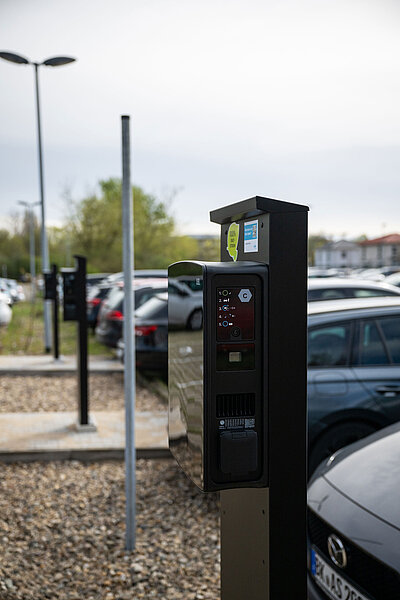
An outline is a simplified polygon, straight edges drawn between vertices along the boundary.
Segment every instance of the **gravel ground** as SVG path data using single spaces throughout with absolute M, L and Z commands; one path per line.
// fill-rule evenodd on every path
M 77 403 L 77 379 L 76 375 L 51 376 L 45 377 L 36 375 L 34 376 L 4 376 L 0 378 L 0 412 L 35 412 L 58 411 L 72 411 L 76 409 Z M 105 375 L 93 375 L 89 377 L 89 396 L 90 410 L 97 411 L 117 410 L 124 408 L 124 386 L 122 373 L 112 373 Z M 150 387 L 145 387 L 146 381 L 138 377 L 136 400 L 136 406 L 139 411 L 166 411 L 166 402 L 160 391 L 165 393 L 162 384 L 154 380 L 146 384 Z
M 124 469 L 123 463 L 113 462 L 83 464 L 76 462 L 40 463 L 0 465 L 1 488 L 0 501 L 0 600 L 119 600 L 145 598 L 194 600 L 219 598 L 219 544 L 218 499 L 216 494 L 201 494 L 182 473 L 173 460 L 142 460 L 137 462 L 137 549 L 131 553 L 124 552 L 125 536 Z
M 112 461 L 85 464 L 74 461 L 46 463 L 0 464 L 0 600 L 132 600 L 144 598 L 195 600 L 208 599 L 216 600 L 220 597 L 219 536 L 218 494 L 201 494 L 184 475 L 173 459 L 147 460 L 137 460 L 137 536 L 135 552 L 125 553 L 125 532 L 124 463 Z M 71 410 L 76 408 L 76 376 L 26 377 L 7 376 L 0 379 L 0 412 Z M 123 376 L 119 374 L 90 376 L 90 404 L 92 410 L 115 410 L 123 407 Z M 139 410 L 166 410 L 164 391 L 154 380 L 147 389 L 140 379 L 137 391 L 137 406 Z

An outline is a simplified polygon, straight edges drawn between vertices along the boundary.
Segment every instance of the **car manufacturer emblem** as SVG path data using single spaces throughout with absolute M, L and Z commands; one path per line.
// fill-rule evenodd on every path
M 334 564 L 340 568 L 345 568 L 347 564 L 347 556 L 345 548 L 343 543 L 337 536 L 332 534 L 328 538 L 327 542 L 328 552 L 331 559 Z

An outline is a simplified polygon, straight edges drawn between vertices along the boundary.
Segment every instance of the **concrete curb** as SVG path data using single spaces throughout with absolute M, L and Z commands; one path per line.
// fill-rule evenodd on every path
M 17 356 L 5 355 L 0 357 L 0 374 L 10 376 L 30 376 L 34 375 L 47 376 L 55 375 L 55 376 L 76 374 L 78 367 L 77 356 L 68 356 L 56 361 L 47 355 L 31 356 Z M 89 357 L 88 370 L 90 375 L 95 374 L 122 373 L 124 372 L 123 364 L 114 359 L 105 358 L 93 356 Z
M 3 376 L 46 376 L 68 376 L 77 374 L 77 369 L 50 370 L 42 369 L 10 369 L 4 370 L 0 368 L 0 375 Z M 123 369 L 109 369 L 106 371 L 102 371 L 95 369 L 89 369 L 89 375 L 103 375 L 117 373 L 123 373 Z
M 37 461 L 44 462 L 76 460 L 82 462 L 97 462 L 111 460 L 124 461 L 124 449 L 93 450 L 77 449 L 75 450 L 64 450 L 34 451 L 18 452 L 14 451 L 10 452 L 0 452 L 0 464 L 8 464 L 20 462 L 28 463 Z M 143 449 L 137 448 L 136 453 L 136 459 L 170 459 L 172 456 L 168 448 L 147 448 Z
M 91 414 L 92 422 L 97 424 L 95 428 L 77 426 L 77 414 L 73 411 L 64 412 L 0 413 L 0 462 L 18 462 L 66 460 L 94 461 L 107 460 L 124 460 L 125 441 L 125 411 L 95 411 Z M 167 414 L 148 411 L 138 411 L 135 415 L 135 427 L 136 453 L 138 458 L 156 458 L 169 456 L 167 428 Z

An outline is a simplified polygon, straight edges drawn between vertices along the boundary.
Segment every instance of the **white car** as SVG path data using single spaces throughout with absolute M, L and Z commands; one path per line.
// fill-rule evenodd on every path
M 361 279 L 344 277 L 336 278 L 308 278 L 308 301 L 332 300 L 346 298 L 360 298 L 384 296 L 400 296 L 400 289 L 392 284 Z
M 203 295 L 202 290 L 194 291 L 186 284 L 176 280 L 168 282 L 168 301 L 169 305 L 168 314 L 169 324 L 173 326 L 184 327 L 192 330 L 196 330 L 202 327 L 203 316 L 202 312 L 203 300 Z
M 394 273 L 385 278 L 385 283 L 390 284 L 395 286 L 400 287 L 400 272 L 395 272 L 397 273 Z
M 4 294 L 0 292 L 0 327 L 3 327 L 8 325 L 11 320 L 12 316 L 12 311 L 9 305 L 7 296 Z
M 4 278 L 0 278 L 0 288 L 1 300 L 5 302 L 8 306 L 12 306 L 13 302 L 9 287 L 5 279 Z

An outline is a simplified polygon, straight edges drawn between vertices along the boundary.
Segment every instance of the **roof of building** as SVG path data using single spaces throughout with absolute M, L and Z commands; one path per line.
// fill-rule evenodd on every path
M 340 241 L 335 241 L 329 242 L 323 246 L 320 247 L 316 249 L 316 252 L 322 250 L 350 250 L 354 249 L 358 247 L 358 244 L 354 242 L 346 240 L 338 240 Z
M 374 239 L 366 240 L 360 243 L 361 246 L 382 245 L 400 245 L 400 234 L 394 233 L 392 234 L 388 234 Z

